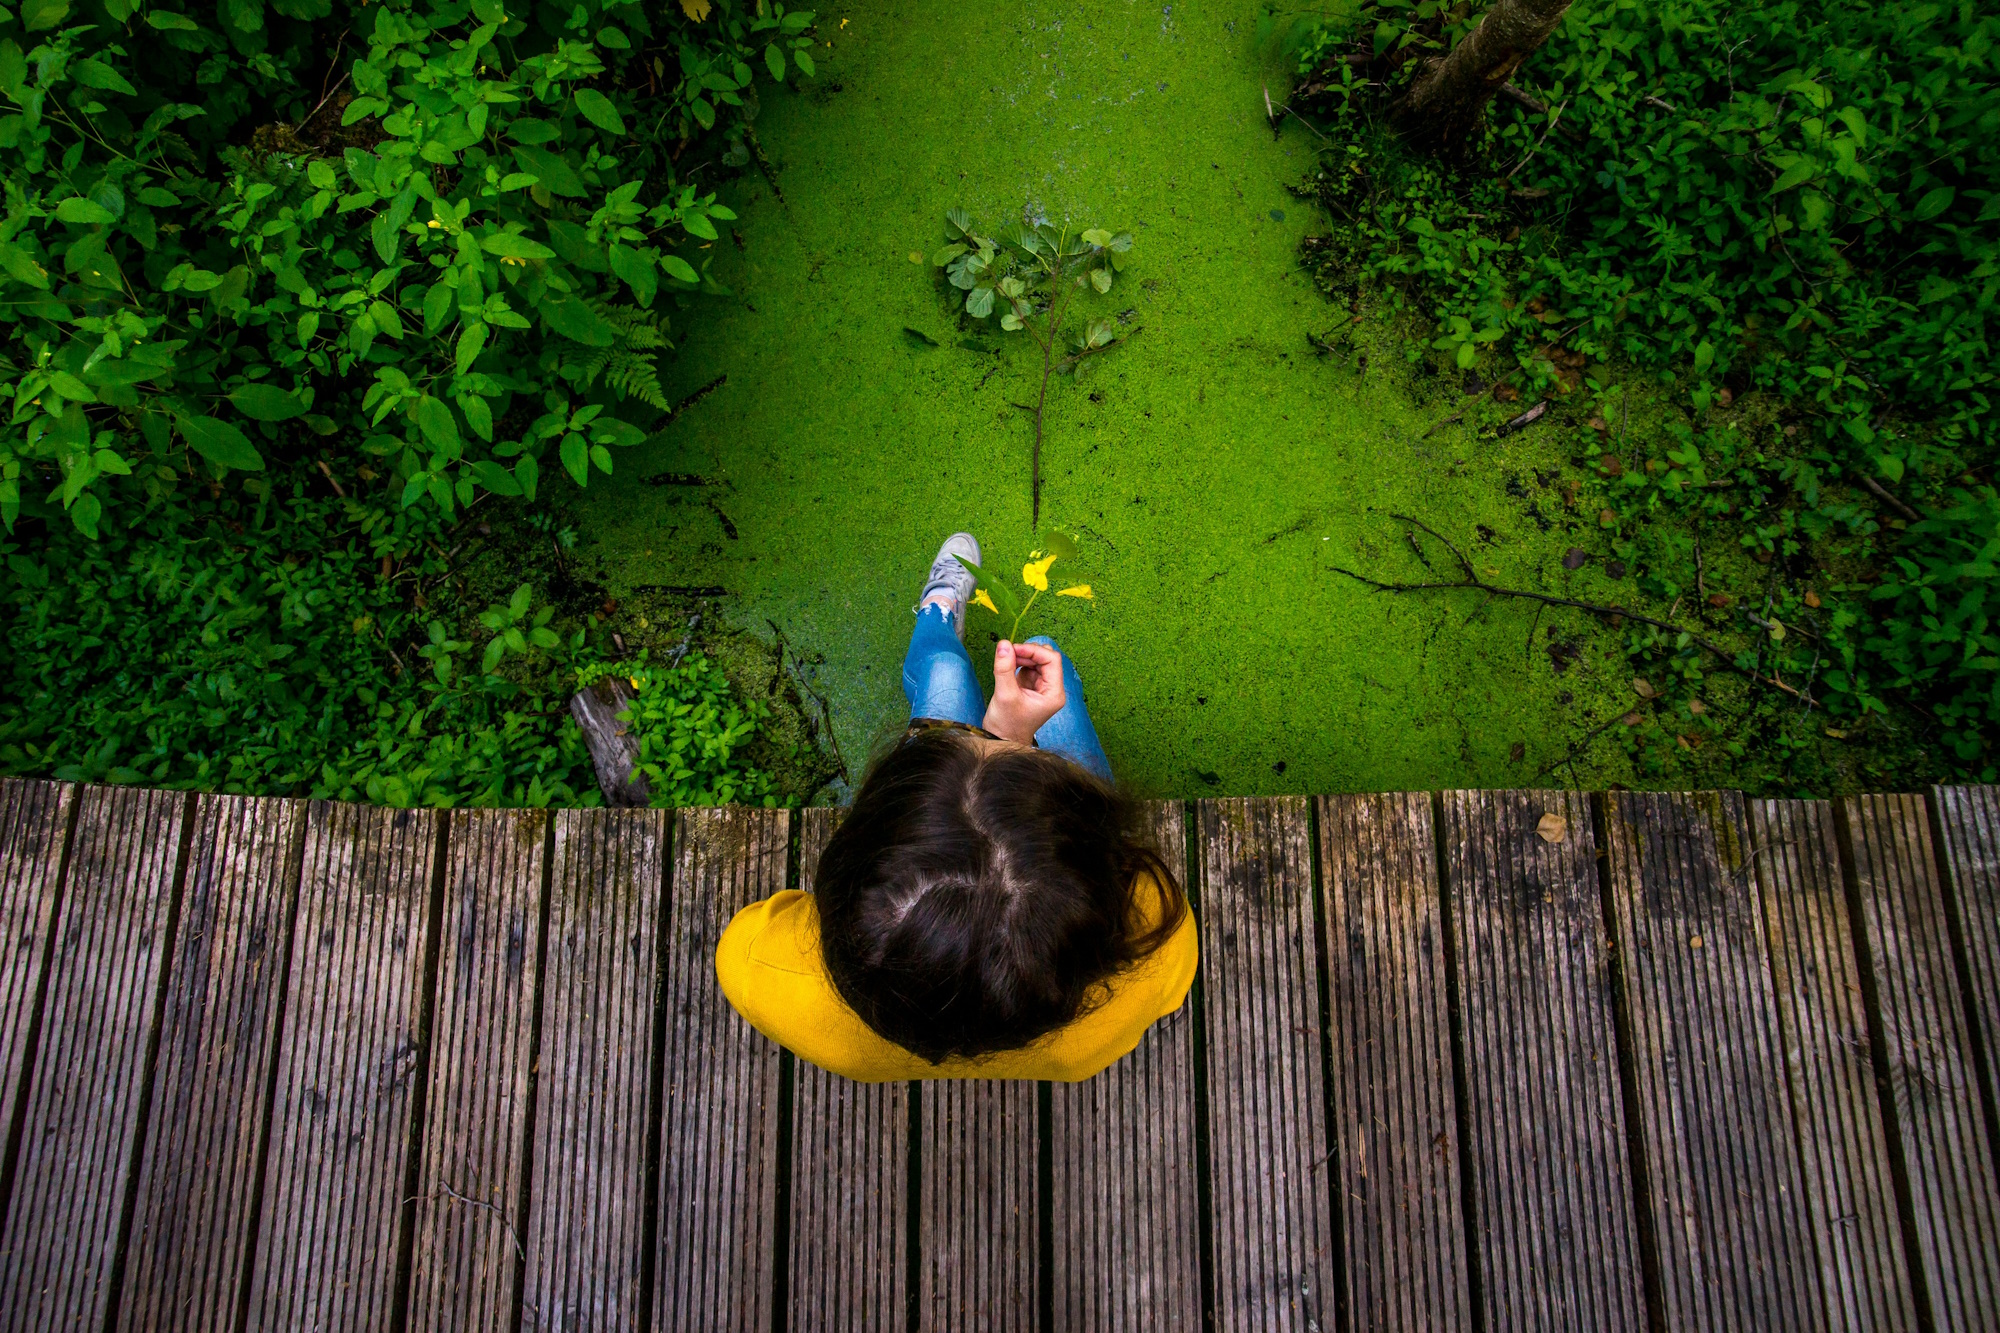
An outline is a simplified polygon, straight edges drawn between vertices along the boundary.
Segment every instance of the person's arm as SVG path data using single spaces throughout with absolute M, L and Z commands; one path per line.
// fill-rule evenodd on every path
M 994 668 L 995 690 L 983 721 L 984 730 L 1001 739 L 1032 746 L 1036 731 L 1066 704 L 1061 655 L 1049 646 L 1032 643 L 1014 644 L 1003 639 L 996 645 Z

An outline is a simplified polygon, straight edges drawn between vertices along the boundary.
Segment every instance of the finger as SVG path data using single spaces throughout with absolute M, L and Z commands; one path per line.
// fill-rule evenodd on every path
M 1061 656 L 1058 651 L 1046 645 L 1029 642 L 1017 645 L 1017 656 L 1024 663 L 1031 663 L 1042 666 L 1060 667 Z
M 1022 686 L 1016 673 L 1016 661 L 1015 646 L 1008 641 L 1002 640 L 996 645 L 994 664 L 994 703 L 1010 702 L 1019 698 Z

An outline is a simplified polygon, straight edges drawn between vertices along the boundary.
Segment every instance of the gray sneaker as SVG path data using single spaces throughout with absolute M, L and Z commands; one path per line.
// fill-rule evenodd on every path
M 954 630 L 963 641 L 965 608 L 975 589 L 977 579 L 954 557 L 962 557 L 976 565 L 982 562 L 982 552 L 977 540 L 969 533 L 959 532 L 946 539 L 934 560 L 915 611 L 920 611 L 925 601 L 940 593 L 948 595 L 951 601 L 948 611 Z

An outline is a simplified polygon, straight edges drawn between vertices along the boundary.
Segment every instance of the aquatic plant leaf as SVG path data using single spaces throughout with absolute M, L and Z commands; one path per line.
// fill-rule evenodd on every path
M 1044 549 L 1052 558 L 1077 559 L 1081 553 L 1079 545 L 1071 535 L 1060 530 L 1051 528 L 1041 539 Z

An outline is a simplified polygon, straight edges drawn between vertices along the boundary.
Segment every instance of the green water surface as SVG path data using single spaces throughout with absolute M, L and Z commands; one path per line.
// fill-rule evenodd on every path
M 712 251 L 715 273 L 737 295 L 707 299 L 667 375 L 674 398 L 725 374 L 728 381 L 590 487 L 583 520 L 612 587 L 719 585 L 739 626 L 778 625 L 808 684 L 828 697 L 840 751 L 852 767 L 908 716 L 899 676 L 916 594 L 939 540 L 961 527 L 982 539 L 992 567 L 1018 568 L 1031 546 L 1028 401 L 1037 382 L 1033 346 L 1012 340 L 998 357 L 962 347 L 953 301 L 912 254 L 944 242 L 943 213 L 961 204 L 988 226 L 1023 212 L 1135 234 L 1130 267 L 1096 312 L 1128 311 L 1140 334 L 1050 391 L 1043 514 L 1082 535 L 1084 558 L 1056 580 L 1091 582 L 1096 602 L 1045 602 L 1037 623 L 1077 661 L 1104 744 L 1122 778 L 1145 795 L 1177 796 L 1602 782 L 1623 773 L 1622 751 L 1546 771 L 1625 698 L 1621 664 L 1601 640 L 1558 675 L 1547 652 L 1549 628 L 1578 632 L 1575 621 L 1464 593 L 1402 598 L 1372 594 L 1328 568 L 1341 563 L 1408 579 L 1425 575 L 1388 512 L 1419 514 L 1503 582 L 1615 599 L 1597 564 L 1570 576 L 1559 562 L 1583 526 L 1546 484 L 1563 453 L 1553 427 L 1481 443 L 1460 426 L 1424 434 L 1457 404 L 1456 387 L 1418 405 L 1387 341 L 1369 371 L 1314 356 L 1305 338 L 1347 320 L 1299 271 L 1296 248 L 1315 220 L 1286 190 L 1311 164 L 1313 137 L 1295 124 L 1273 135 L 1262 89 L 1282 97 L 1285 69 L 1253 40 L 1258 4 L 1035 0 L 981 7 L 903 2 L 820 10 L 819 79 L 767 99 L 759 130 L 785 198 L 752 173 L 725 194 L 743 218 Z M 974 615 L 975 659 L 989 672 L 992 618 Z M 667 472 L 712 478 L 708 487 L 647 483 Z M 932 349 L 902 331 L 909 325 L 945 344 Z

